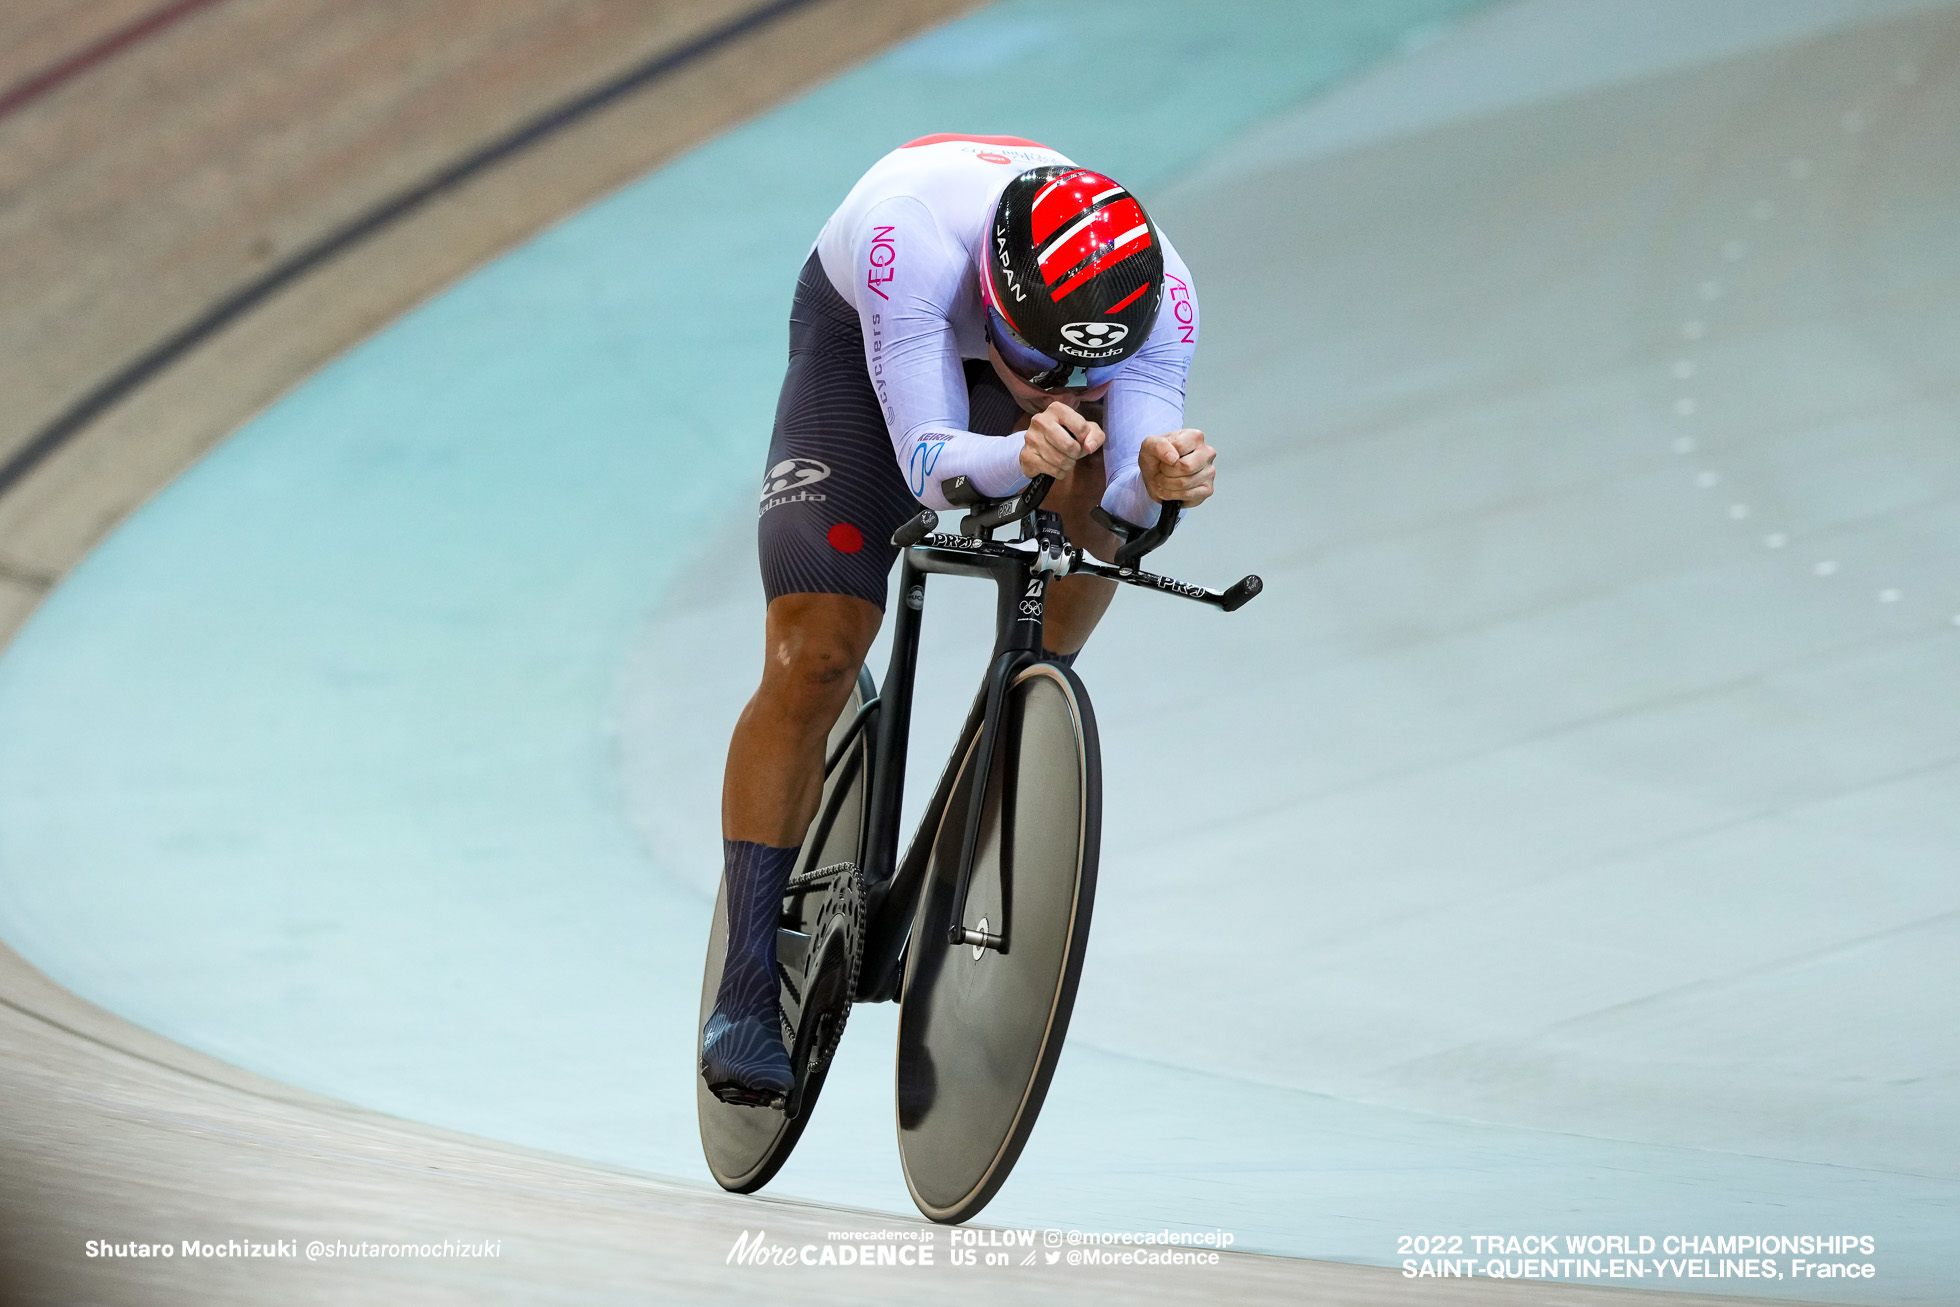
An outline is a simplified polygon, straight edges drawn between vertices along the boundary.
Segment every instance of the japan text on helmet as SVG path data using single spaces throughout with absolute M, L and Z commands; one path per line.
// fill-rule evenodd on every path
M 994 209 L 983 289 L 988 302 L 990 335 L 1004 362 L 1030 383 L 1044 389 L 1099 384 L 1144 345 L 1155 322 L 1162 293 L 1163 256 L 1160 238 L 1141 206 L 1122 186 L 1102 174 L 1076 167 L 1050 165 L 1023 172 L 1006 186 Z

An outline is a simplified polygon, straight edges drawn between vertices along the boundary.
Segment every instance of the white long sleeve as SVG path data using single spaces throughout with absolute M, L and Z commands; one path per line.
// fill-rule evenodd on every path
M 968 252 L 949 245 L 923 201 L 909 195 L 886 200 L 867 211 L 857 237 L 854 264 L 870 270 L 860 308 L 869 374 L 885 418 L 899 466 L 912 493 L 930 508 L 949 508 L 939 488 L 941 481 L 964 474 L 987 496 L 1004 496 L 1026 482 L 1017 463 L 1022 440 L 967 431 L 968 395 L 960 346 L 946 307 L 980 294 Z

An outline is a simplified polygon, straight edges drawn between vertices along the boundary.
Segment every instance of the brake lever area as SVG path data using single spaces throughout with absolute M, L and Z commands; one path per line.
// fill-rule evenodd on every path
M 1116 517 L 1099 506 L 1092 509 L 1092 519 L 1122 540 L 1113 560 L 1119 568 L 1135 569 L 1144 557 L 1167 541 L 1175 529 L 1182 506 L 1182 501 L 1163 501 L 1156 525 L 1146 528 Z

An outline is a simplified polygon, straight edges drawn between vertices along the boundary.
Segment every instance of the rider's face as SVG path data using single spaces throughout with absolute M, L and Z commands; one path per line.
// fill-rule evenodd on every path
M 1019 407 L 1028 414 L 1037 414 L 1046 410 L 1050 404 L 1060 403 L 1072 408 L 1079 408 L 1083 403 L 1099 401 L 1107 395 L 1111 382 L 1106 382 L 1081 390 L 1044 391 L 1031 386 L 1007 366 L 996 349 L 990 343 L 989 356 L 995 371 Z

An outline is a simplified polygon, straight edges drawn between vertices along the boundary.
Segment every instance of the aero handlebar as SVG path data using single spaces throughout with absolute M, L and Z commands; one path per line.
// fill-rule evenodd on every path
M 1135 564 L 1166 541 L 1175 529 L 1182 503 L 1163 502 L 1156 525 L 1146 528 L 1118 519 L 1098 507 L 1091 511 L 1096 521 L 1121 539 L 1113 566 L 1094 560 L 1074 543 L 1065 544 L 1069 572 L 1081 572 L 1210 604 L 1231 613 L 1263 591 L 1263 580 L 1253 573 L 1221 592 L 1140 570 Z M 894 531 L 890 543 L 902 549 L 918 546 L 1007 555 L 1031 548 L 1039 552 L 1045 543 L 1035 538 L 1012 545 L 993 542 L 991 532 L 1026 517 L 1037 508 L 1052 485 L 1052 477 L 1036 476 L 1016 495 L 994 501 L 983 497 L 964 476 L 942 482 L 942 491 L 950 502 L 969 507 L 958 536 L 938 535 L 939 514 L 925 508 Z

